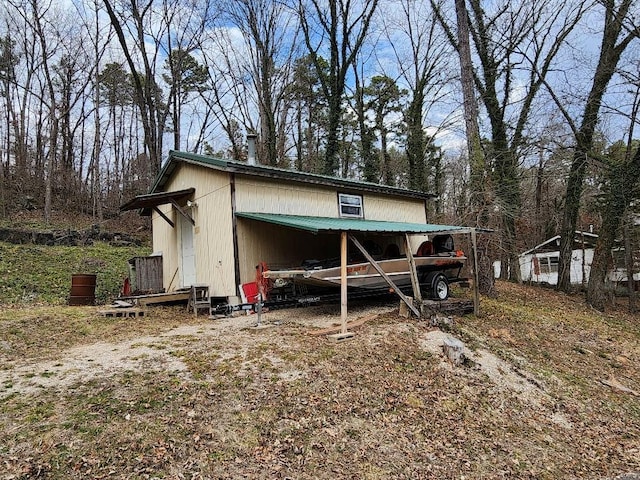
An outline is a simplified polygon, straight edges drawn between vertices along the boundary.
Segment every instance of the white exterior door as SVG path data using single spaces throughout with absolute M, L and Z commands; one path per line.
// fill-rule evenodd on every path
M 195 252 L 193 226 L 190 222 L 181 215 L 179 215 L 180 230 L 181 250 L 182 276 L 182 286 L 188 287 L 196 283 L 196 271 Z

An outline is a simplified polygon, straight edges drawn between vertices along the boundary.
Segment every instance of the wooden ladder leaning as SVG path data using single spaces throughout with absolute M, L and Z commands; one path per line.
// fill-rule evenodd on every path
M 193 310 L 194 315 L 197 317 L 199 310 L 206 310 L 209 316 L 211 315 L 211 304 L 209 294 L 209 286 L 204 284 L 192 284 L 187 308 L 187 312 Z

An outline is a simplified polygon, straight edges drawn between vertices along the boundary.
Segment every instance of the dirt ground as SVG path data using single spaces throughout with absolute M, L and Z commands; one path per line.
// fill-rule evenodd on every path
M 396 301 L 351 304 L 349 320 L 367 319 L 347 342 L 336 343 L 312 332 L 337 324 L 340 307 L 332 306 L 266 312 L 259 327 L 253 314 L 212 320 L 187 314 L 183 308 L 150 309 L 143 318 L 103 318 L 92 308 L 0 308 L 0 479 L 53 478 L 183 479 L 244 478 L 272 479 L 359 478 L 368 479 L 413 478 L 569 478 L 592 479 L 635 478 L 640 469 L 640 338 L 638 318 L 620 309 L 604 315 L 587 308 L 579 298 L 524 286 L 500 284 L 498 300 L 483 299 L 481 317 L 437 318 L 437 322 L 399 317 Z M 442 346 L 447 336 L 464 342 L 465 363 L 455 366 L 443 354 Z

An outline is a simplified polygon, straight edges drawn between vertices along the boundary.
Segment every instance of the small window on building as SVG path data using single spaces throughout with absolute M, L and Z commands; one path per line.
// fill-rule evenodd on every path
M 555 256 L 551 257 L 539 257 L 540 263 L 540 273 L 545 274 L 553 273 L 558 272 L 559 256 Z
M 339 194 L 339 211 L 340 217 L 357 218 L 363 218 L 363 205 L 362 196 L 358 195 L 344 194 Z

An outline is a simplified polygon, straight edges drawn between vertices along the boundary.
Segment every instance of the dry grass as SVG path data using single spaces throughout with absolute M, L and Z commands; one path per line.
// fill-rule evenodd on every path
M 71 383 L 72 372 L 51 370 L 48 387 L 28 393 L 13 385 L 0 386 L 0 479 L 27 478 L 300 478 L 386 478 L 611 478 L 625 472 L 640 471 L 640 406 L 635 395 L 612 389 L 600 381 L 613 378 L 633 390 L 640 390 L 638 319 L 621 311 L 605 315 L 587 309 L 578 298 L 510 284 L 499 284 L 500 298 L 483 301 L 484 316 L 458 318 L 451 334 L 461 337 L 479 363 L 490 354 L 501 360 L 491 372 L 471 363 L 455 368 L 445 363 L 440 352 L 423 347 L 430 331 L 425 322 L 398 318 L 397 311 L 385 311 L 358 329 L 354 340 L 336 345 L 324 338 L 305 335 L 312 323 L 320 327 L 337 318 L 335 308 L 268 313 L 264 320 L 273 326 L 256 330 L 248 317 L 199 323 L 178 309 L 161 309 L 142 319 L 105 319 L 96 317 L 91 309 L 7 310 L 0 312 L 0 348 L 6 375 L 17 368 L 31 368 L 44 361 L 65 364 L 84 347 L 99 341 L 131 354 L 125 367 L 102 365 L 97 374 Z M 509 381 L 516 374 L 531 384 L 536 395 L 525 395 Z

